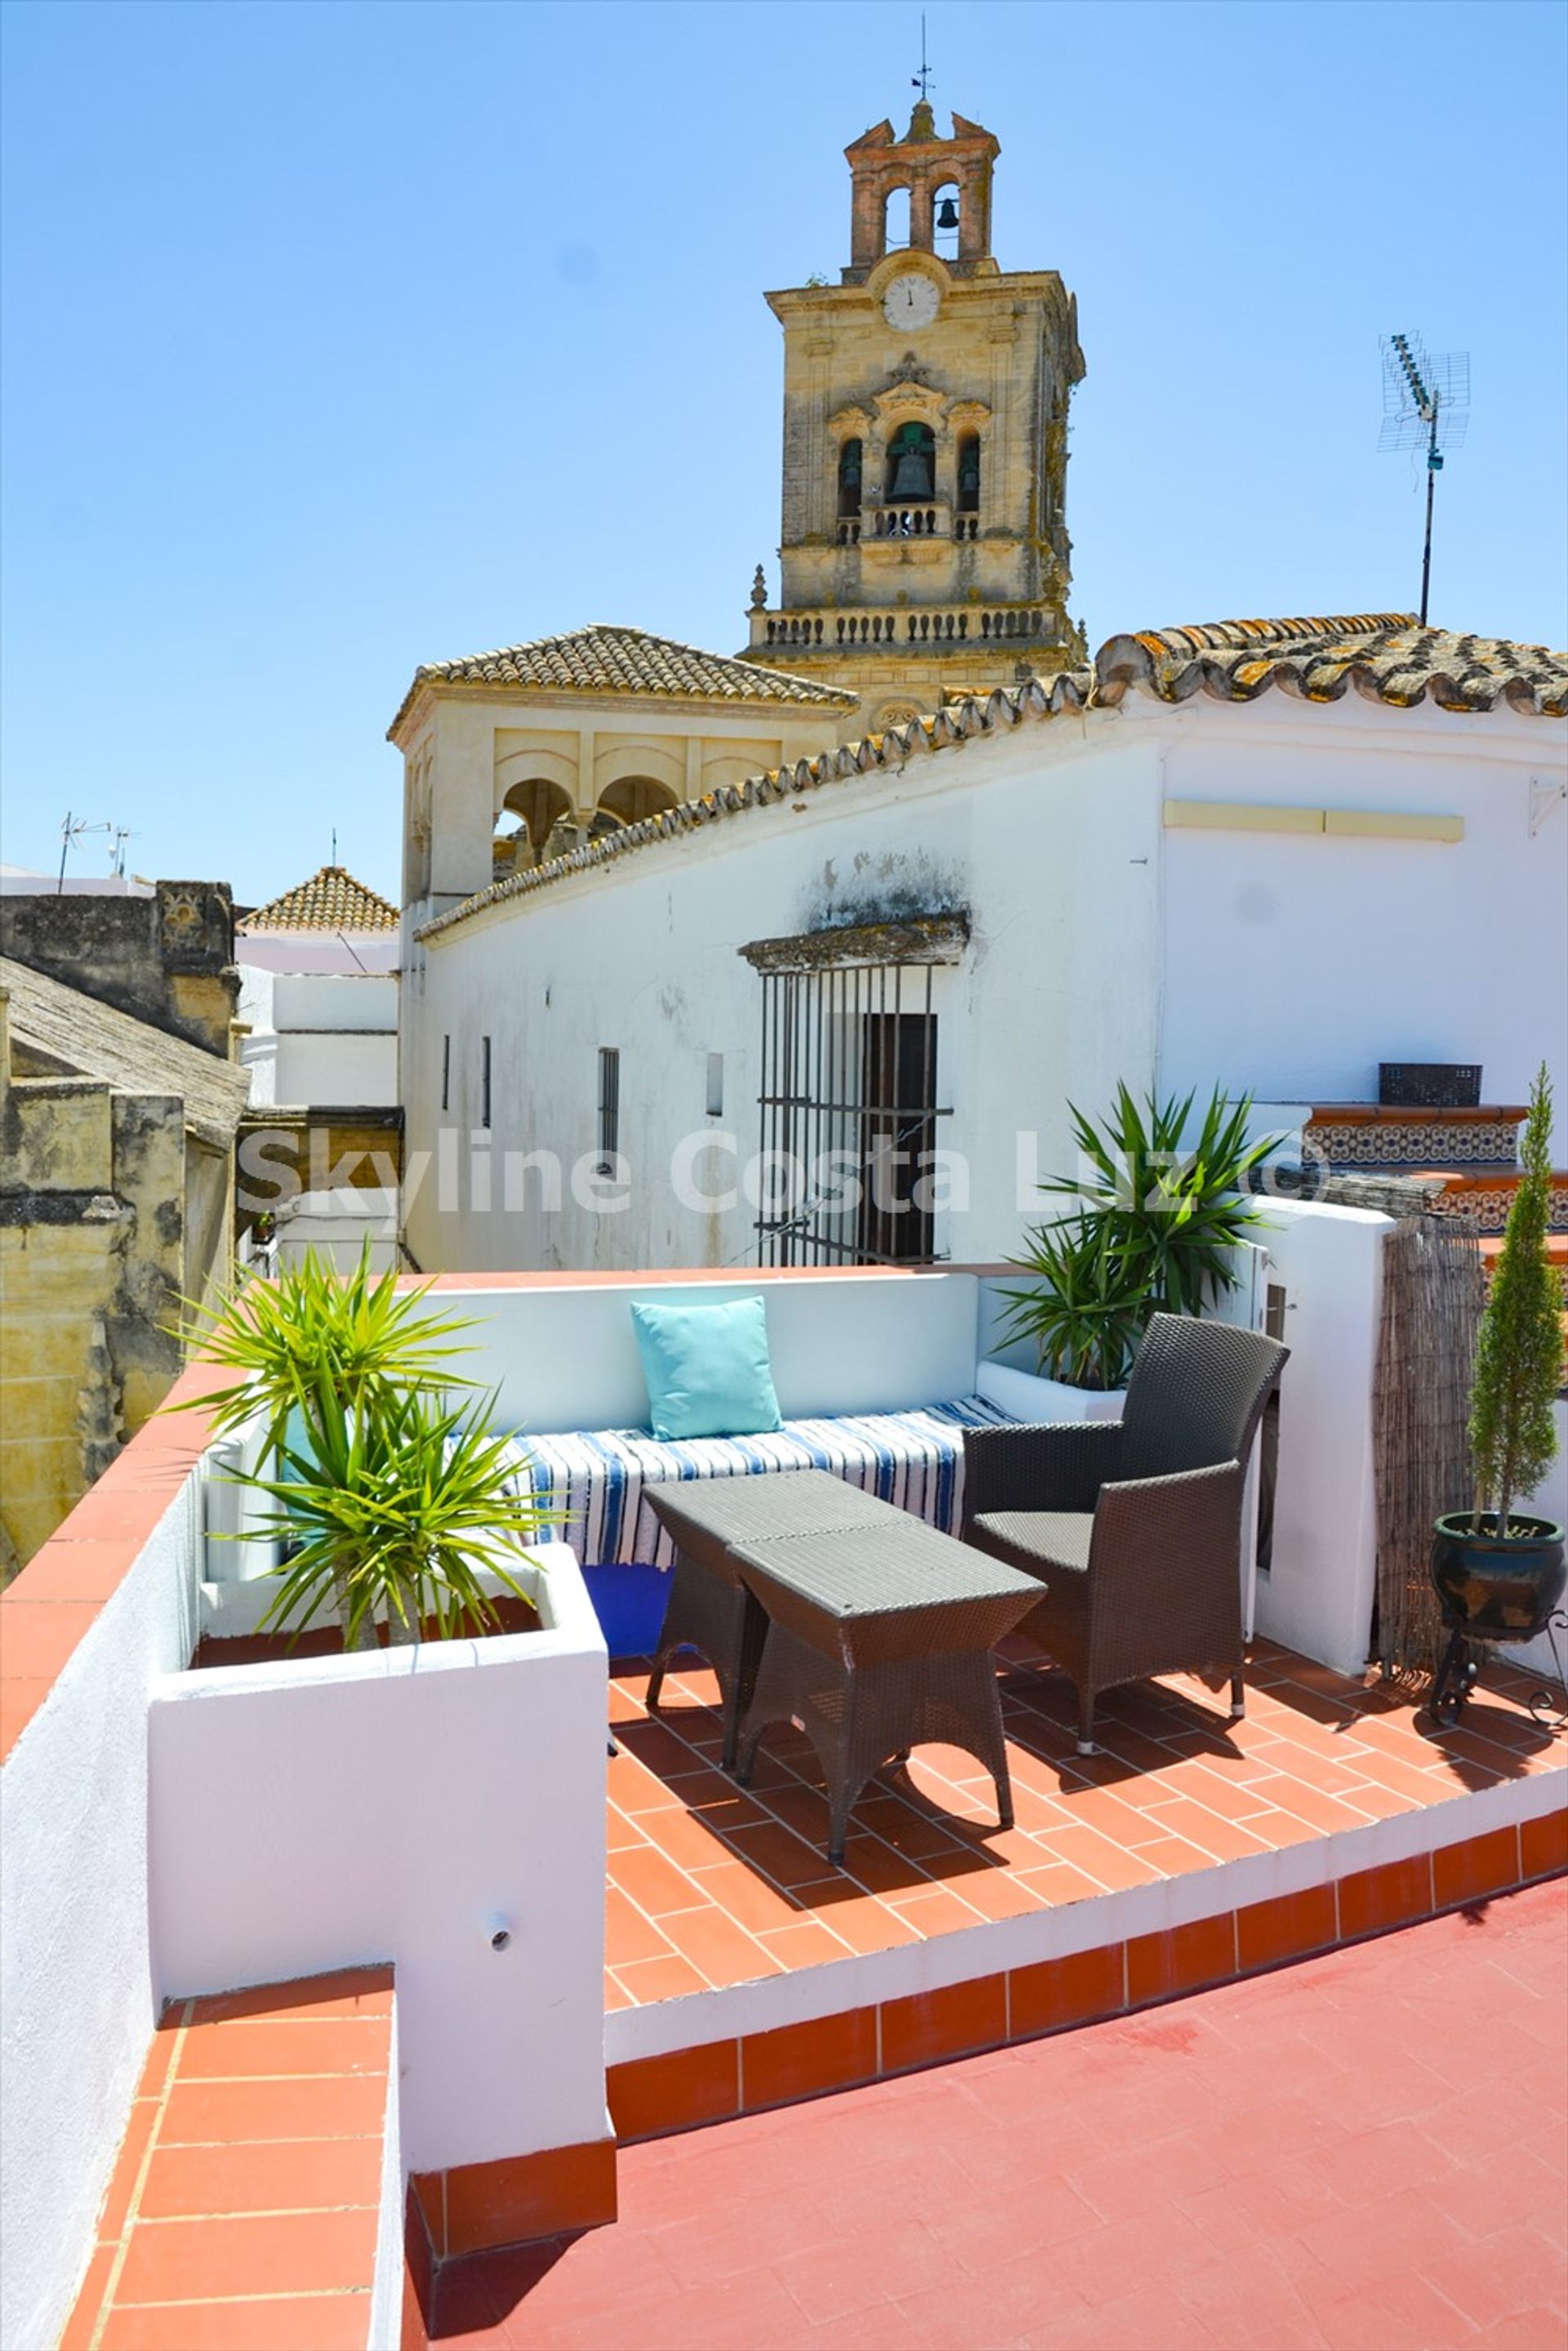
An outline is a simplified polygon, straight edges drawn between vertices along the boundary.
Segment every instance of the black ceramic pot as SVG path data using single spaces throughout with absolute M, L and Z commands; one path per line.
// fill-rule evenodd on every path
M 1438 1520 L 1429 1569 L 1448 1622 L 1462 1625 L 1469 1635 L 1484 1640 L 1523 1641 L 1542 1630 L 1551 1616 L 1568 1580 L 1563 1528 L 1549 1520 L 1511 1513 L 1509 1536 L 1498 1537 L 1492 1514 L 1481 1514 L 1480 1533 L 1472 1532 L 1471 1513 L 1462 1511 Z

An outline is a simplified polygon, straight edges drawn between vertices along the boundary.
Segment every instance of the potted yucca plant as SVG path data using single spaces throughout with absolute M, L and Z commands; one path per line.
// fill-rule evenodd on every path
M 1563 1527 L 1521 1509 L 1551 1468 L 1557 1447 L 1553 1406 L 1563 1380 L 1563 1298 L 1559 1277 L 1550 1259 L 1552 1088 L 1543 1064 L 1532 1087 L 1521 1150 L 1521 1172 L 1481 1321 L 1471 1389 L 1469 1436 L 1476 1481 L 1473 1507 L 1438 1520 L 1430 1569 L 1448 1622 L 1460 1639 L 1523 1641 L 1545 1626 L 1564 1588 L 1565 1572 Z
M 472 1396 L 473 1384 L 452 1368 L 472 1320 L 424 1311 L 429 1287 L 400 1293 L 393 1272 L 372 1277 L 368 1244 L 356 1269 L 345 1277 L 310 1252 L 270 1280 L 249 1280 L 186 1333 L 204 1359 L 238 1376 L 172 1409 L 208 1407 L 216 1436 L 259 1432 L 254 1468 L 236 1468 L 232 1479 L 268 1497 L 273 1506 L 246 1532 L 283 1541 L 279 1589 L 261 1625 L 299 1631 L 326 1608 L 335 1608 L 348 1650 L 377 1646 L 377 1617 L 385 1617 L 390 1642 L 415 1640 L 428 1625 L 444 1636 L 500 1623 L 485 1578 L 532 1607 L 531 1594 L 516 1575 L 520 1547 L 545 1526 L 547 1515 L 517 1489 L 506 1437 L 488 1426 L 493 1399 Z
M 1038 1188 L 1076 1203 L 1060 1220 L 1031 1229 L 1023 1253 L 1009 1261 L 1033 1277 L 1028 1286 L 1005 1290 L 1004 1337 L 1033 1344 L 1041 1374 L 1071 1388 L 1116 1391 L 1123 1386 L 1147 1322 L 1156 1311 L 1199 1316 L 1234 1283 L 1230 1253 L 1262 1217 L 1246 1192 L 1247 1179 L 1279 1140 L 1247 1141 L 1251 1097 L 1230 1103 L 1218 1089 L 1190 1133 L 1195 1095 L 1138 1103 L 1123 1082 L 1111 1118 L 1099 1124 L 1069 1104 L 1083 1173 L 1046 1179 Z

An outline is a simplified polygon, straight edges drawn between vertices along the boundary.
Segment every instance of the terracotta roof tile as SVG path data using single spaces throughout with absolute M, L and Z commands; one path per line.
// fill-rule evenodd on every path
M 597 623 L 578 631 L 420 667 L 389 732 L 394 733 L 421 684 L 461 684 L 528 689 L 546 693 L 580 692 L 666 695 L 686 695 L 774 703 L 853 706 L 854 693 L 701 649 L 630 627 Z
M 400 918 L 397 908 L 349 874 L 344 867 L 323 865 L 311 878 L 253 911 L 237 925 L 240 934 L 290 932 L 387 931 L 398 928 Z
M 1181 702 L 1199 691 L 1221 701 L 1248 701 L 1275 686 L 1308 701 L 1338 701 L 1353 684 L 1364 697 L 1397 707 L 1414 706 L 1428 696 L 1445 709 L 1489 711 L 1501 700 L 1523 712 L 1550 716 L 1568 716 L 1568 653 L 1420 625 L 1410 614 L 1361 614 L 1337 617 L 1236 621 L 1113 637 L 1096 657 L 1096 700 L 1113 705 L 1134 684 L 1168 702 Z

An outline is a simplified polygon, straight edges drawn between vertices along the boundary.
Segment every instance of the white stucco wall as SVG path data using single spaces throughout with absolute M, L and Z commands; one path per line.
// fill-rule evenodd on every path
M 1233 831 L 1165 830 L 1162 841 L 1166 919 L 1161 979 L 1160 1065 L 1165 1082 L 1313 1102 L 1376 1100 L 1379 1060 L 1480 1063 L 1483 1101 L 1521 1104 L 1543 1058 L 1556 1081 L 1558 1165 L 1568 1144 L 1568 927 L 1564 921 L 1568 810 L 1559 801 L 1531 831 L 1532 782 L 1563 773 L 1563 726 L 1511 712 L 1459 715 L 1425 705 L 1403 713 L 1370 705 L 1356 696 L 1310 710 L 1275 692 L 1242 711 L 1196 699 L 1169 716 L 1164 784 L 1168 798 L 1462 817 L 1465 837 L 1457 842 Z
M 605 2135 L 602 1999 L 607 1665 L 604 1643 L 570 1552 L 552 1552 L 543 1632 L 337 1657 L 170 1674 L 155 1685 L 147 1723 L 152 1971 L 160 1994 L 192 1993 L 390 1959 L 396 1968 L 404 2166 L 427 2170 L 598 2139 Z M 491 1948 L 498 1928 L 511 1933 L 504 1951 Z
M 362 973 L 358 967 L 299 970 L 242 962 L 238 1017 L 252 1030 L 241 1042 L 241 1058 L 252 1073 L 252 1105 L 389 1106 L 398 1102 L 398 980 L 394 972 Z M 243 940 L 241 948 L 248 955 L 253 943 Z
M 750 940 L 917 911 L 968 908 L 973 934 L 961 966 L 937 972 L 938 1096 L 953 1115 L 938 1123 L 939 1144 L 970 1156 L 971 1202 L 939 1223 L 939 1245 L 960 1260 L 994 1256 L 1013 1243 L 1020 1225 L 1014 1133 L 1039 1130 L 1042 1164 L 1059 1163 L 1067 1144 L 1064 1100 L 1103 1101 L 1118 1075 L 1147 1084 L 1155 1045 L 1158 759 L 1151 741 L 1114 721 L 1091 747 L 1076 720 L 1023 727 L 968 747 L 745 813 L 486 912 L 416 954 L 403 998 L 407 1168 L 446 1125 L 464 1164 L 481 1112 L 482 1037 L 493 1039 L 493 1206 L 478 1207 L 465 1168 L 455 1207 L 439 1208 L 437 1173 L 405 1186 L 406 1228 L 416 1260 L 426 1269 L 722 1265 L 753 1253 L 754 1208 L 681 1209 L 666 1177 L 680 1140 L 704 1128 L 734 1135 L 742 1165 L 757 1150 L 761 982 L 736 950 Z M 504 1154 L 548 1148 L 569 1166 L 595 1146 L 597 1050 L 619 1048 L 621 1147 L 635 1172 L 626 1213 L 595 1217 L 566 1194 L 559 1214 L 545 1216 L 531 1177 L 523 1210 L 506 1210 Z M 723 1117 L 705 1118 L 708 1058 L 723 1055 Z M 440 1106 L 443 1036 L 452 1038 L 450 1111 Z M 714 1193 L 735 1173 L 711 1163 Z
M 147 1693 L 155 1677 L 182 1666 L 193 1641 L 201 1496 L 194 1478 L 178 1492 L 113 1595 L 87 1632 L 0 1771 L 0 1841 L 6 1855 L 0 1917 L 0 2103 L 5 2114 L 5 2158 L 0 2204 L 0 2342 L 10 2351 L 51 2351 L 73 2304 L 160 2006 L 149 1949 Z
M 1568 814 L 1559 805 L 1530 830 L 1531 785 L 1563 760 L 1563 729 L 1505 709 L 1485 716 L 1347 703 L 1308 709 L 1275 693 L 1254 705 L 1160 705 L 1135 694 L 1119 708 L 1020 726 L 738 815 L 494 907 L 411 950 L 401 1018 L 410 1167 L 447 1131 L 449 1206 L 439 1207 L 434 1171 L 408 1186 L 407 1233 L 426 1268 L 611 1267 L 740 1261 L 754 1249 L 753 1209 L 681 1210 L 665 1176 L 680 1137 L 707 1126 L 736 1137 L 742 1164 L 756 1148 L 761 982 L 735 952 L 746 941 L 919 909 L 967 908 L 973 937 L 961 966 L 938 973 L 940 1143 L 970 1156 L 970 1204 L 939 1220 L 938 1249 L 973 1262 L 1010 1253 L 1033 1204 L 1016 1178 L 1020 1133 L 1034 1134 L 1043 1172 L 1068 1160 L 1065 1102 L 1104 1110 L 1116 1086 L 1247 1090 L 1271 1100 L 1374 1099 L 1379 1059 L 1479 1060 L 1490 1098 L 1519 1099 L 1543 1055 L 1568 1106 L 1568 960 L 1561 876 Z M 626 1212 L 597 1217 L 571 1199 L 546 1216 L 536 1176 L 517 1178 L 528 1206 L 507 1209 L 504 1155 L 548 1149 L 569 1169 L 594 1148 L 597 1049 L 619 1048 L 621 1145 L 635 1173 Z M 1463 816 L 1462 842 L 1169 829 L 1161 822 L 1167 798 Z M 490 1205 L 470 1170 L 484 1036 L 493 1041 Z M 705 1121 L 707 1057 L 724 1056 L 724 1116 Z M 1473 953 L 1477 909 L 1509 907 Z M 440 1102 L 443 1039 L 451 1038 L 449 1109 Z

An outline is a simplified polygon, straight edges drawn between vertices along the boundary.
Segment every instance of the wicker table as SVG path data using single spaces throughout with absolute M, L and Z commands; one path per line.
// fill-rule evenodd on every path
M 991 1650 L 1041 1601 L 1041 1583 L 880 1504 L 878 1523 L 732 1545 L 733 1565 L 767 1615 L 766 1638 L 741 1732 L 739 1778 L 749 1782 L 763 1728 L 782 1718 L 796 1721 L 810 1738 L 825 1768 L 830 1805 L 829 1861 L 842 1864 L 847 1814 L 872 1773 L 924 1741 L 949 1743 L 974 1755 L 994 1777 L 1001 1826 L 1012 1825 L 1011 1791 L 1000 1702 Z
M 736 1543 L 828 1533 L 906 1519 L 907 1515 L 826 1470 L 806 1470 L 683 1481 L 648 1494 L 649 1503 L 672 1537 L 677 1555 L 646 1703 L 655 1713 L 670 1657 L 680 1647 L 692 1646 L 707 1658 L 720 1684 L 724 1726 L 723 1767 L 734 1768 L 740 1723 L 751 1698 L 766 1629 L 766 1615 L 738 1578 L 732 1550 Z

